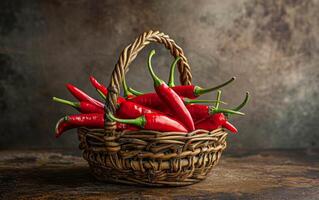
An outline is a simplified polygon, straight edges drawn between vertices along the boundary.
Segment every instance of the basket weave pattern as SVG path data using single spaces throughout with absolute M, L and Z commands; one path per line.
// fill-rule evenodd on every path
M 196 130 L 187 134 L 178 132 L 161 132 L 145 130 L 117 132 L 115 122 L 110 122 L 105 118 L 105 129 L 98 129 L 78 128 L 78 135 L 80 142 L 80 149 L 83 150 L 83 156 L 88 162 L 92 172 L 95 177 L 100 180 L 105 181 L 153 186 L 180 186 L 193 184 L 204 179 L 219 160 L 223 151 L 226 147 L 226 138 L 227 134 L 223 129 L 219 129 L 212 131 L 200 130 Z M 117 106 L 117 99 L 122 81 L 128 69 L 128 65 L 134 60 L 140 50 L 145 46 L 151 42 L 155 42 L 162 43 L 171 53 L 175 57 L 180 56 L 181 60 L 178 66 L 181 83 L 185 85 L 191 84 L 191 79 L 190 68 L 181 48 L 176 45 L 175 42 L 166 35 L 157 31 L 150 31 L 142 34 L 131 44 L 124 49 L 114 69 L 108 88 L 109 92 L 105 104 L 105 113 L 115 113 Z
M 217 163 L 221 156 L 222 151 L 226 148 L 226 135 L 228 134 L 220 129 L 210 132 L 202 130 L 197 130 L 188 134 L 175 132 L 169 132 L 165 133 L 153 131 L 137 131 L 123 132 L 119 133 L 117 137 L 111 138 L 104 136 L 104 130 L 92 130 L 85 128 L 80 128 L 78 132 L 80 142 L 80 149 L 84 149 L 83 156 L 89 163 L 93 173 L 97 179 L 111 181 L 134 184 L 138 183 L 148 185 L 168 185 L 175 186 L 192 184 L 204 179 L 210 171 Z M 116 149 L 120 146 L 121 150 L 114 152 L 107 149 Z

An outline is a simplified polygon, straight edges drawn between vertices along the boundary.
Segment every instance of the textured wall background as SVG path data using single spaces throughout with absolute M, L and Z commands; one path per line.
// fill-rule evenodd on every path
M 229 142 L 231 148 L 288 148 L 319 147 L 319 103 L 319 55 L 319 0 L 290 0 L 282 1 L 234 0 L 212 1 L 208 0 L 192 1 L 86 1 L 82 0 L 74 1 L 53 0 L 47 1 L 31 1 L 1 0 L 0 8 L 0 148 L 76 148 L 78 141 L 74 130 L 57 140 L 53 136 L 53 130 L 57 119 L 68 113 L 74 113 L 72 109 L 51 102 L 51 97 L 55 96 L 72 99 L 64 87 L 65 82 L 71 82 L 96 96 L 88 81 L 88 75 L 93 74 L 106 84 L 122 49 L 144 30 L 157 29 L 170 35 L 184 50 L 191 64 L 194 83 L 203 86 L 209 86 L 223 82 L 233 76 L 237 76 L 237 82 L 223 89 L 223 99 L 232 105 L 236 105 L 243 100 L 245 90 L 251 91 L 252 100 L 245 110 L 247 117 L 231 119 L 240 131 L 240 135 L 230 135 Z M 151 81 L 145 67 L 147 53 L 151 48 L 144 49 L 133 64 L 128 76 L 128 83 L 137 89 L 146 91 L 151 89 Z M 172 58 L 162 46 L 153 45 L 157 50 L 157 55 L 154 59 L 154 68 L 161 77 L 167 77 Z M 204 98 L 213 98 L 216 94 L 211 94 Z

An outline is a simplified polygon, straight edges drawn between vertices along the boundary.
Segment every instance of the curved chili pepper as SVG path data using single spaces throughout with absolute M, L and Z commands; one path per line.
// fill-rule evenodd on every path
M 214 91 L 223 87 L 229 84 L 235 80 L 237 78 L 233 77 L 227 81 L 226 82 L 214 87 L 205 89 L 198 86 L 190 85 L 181 85 L 175 86 L 174 75 L 175 69 L 178 62 L 181 58 L 180 57 L 176 57 L 176 58 L 172 64 L 170 69 L 170 73 L 168 82 L 168 86 L 170 87 L 180 96 L 192 99 L 194 99 L 198 97 L 203 94 Z M 128 88 L 128 90 L 132 93 L 137 96 L 144 94 L 131 88 Z
M 142 115 L 148 113 L 159 113 L 163 114 L 162 112 L 152 109 L 146 107 L 129 101 L 126 101 L 119 104 L 119 107 L 116 112 L 116 116 L 120 117 L 121 118 L 130 118 L 128 119 L 140 117 Z
M 62 99 L 55 97 L 53 97 L 53 101 L 61 103 L 67 105 L 69 105 L 73 107 L 79 111 L 79 112 L 84 113 L 104 113 L 104 110 L 101 108 L 97 106 L 87 102 L 81 101 L 83 102 L 73 102 Z
M 91 83 L 94 87 L 95 88 L 99 90 L 106 96 L 108 92 L 107 88 L 96 80 L 94 76 L 93 78 L 92 74 L 89 78 Z
M 226 118 L 222 113 L 218 113 L 206 118 L 201 120 L 195 123 L 196 129 L 202 129 L 210 131 L 214 130 L 220 127 L 225 123 L 226 119 Z
M 214 87 L 205 89 L 198 86 L 190 85 L 183 85 L 175 86 L 174 76 L 176 65 L 181 58 L 179 57 L 177 57 L 174 61 L 171 66 L 169 79 L 168 84 L 178 95 L 192 99 L 196 98 L 201 95 L 209 92 L 214 91 L 223 87 L 227 85 L 235 80 L 235 77 L 232 77 L 230 80 L 226 81 L 226 82 Z
M 117 99 L 117 103 L 119 104 L 126 101 L 126 99 L 122 97 L 118 97 Z M 96 90 L 100 96 L 101 96 L 103 100 L 106 100 L 106 96 L 98 89 L 96 89 Z
M 201 120 L 196 122 L 195 125 L 197 129 L 203 129 L 208 130 L 210 131 L 222 126 L 223 127 L 234 133 L 236 133 L 238 132 L 236 128 L 229 122 L 227 120 L 226 116 L 222 113 L 214 113 L 208 117 L 204 118 Z M 217 101 L 215 105 L 215 109 L 218 110 L 219 110 L 219 105 L 220 105 L 219 101 L 221 97 L 221 91 L 218 91 L 217 93 L 217 97 L 216 99 Z M 237 108 L 234 109 L 241 109 L 247 102 L 249 98 L 249 94 L 247 91 L 245 99 Z M 229 110 L 233 112 L 239 112 L 237 111 Z M 235 113 L 230 113 L 233 114 Z
M 194 123 L 190 114 L 179 95 L 170 88 L 168 86 L 165 82 L 156 76 L 152 68 L 151 63 L 151 59 L 154 54 L 155 54 L 155 50 L 152 50 L 149 55 L 148 62 L 148 68 L 154 82 L 154 84 L 155 90 L 157 94 L 166 106 L 175 114 L 177 119 L 181 121 L 189 131 L 191 131 L 195 130 L 195 128 Z
M 238 132 L 237 128 L 228 121 L 226 121 L 222 126 L 230 131 L 234 133 L 237 133 Z
M 93 113 L 95 114 L 90 113 L 92 114 L 81 114 L 66 116 L 60 119 L 57 123 L 55 129 L 55 136 L 57 137 L 61 136 L 62 133 L 73 128 L 81 127 L 96 128 L 104 128 L 104 114 L 99 114 Z M 128 124 L 118 123 L 116 123 L 117 128 L 115 129 L 120 130 L 138 130 L 138 128 Z
M 119 107 L 116 112 L 117 116 L 124 118 L 136 118 L 146 113 L 160 113 L 160 111 L 146 107 L 142 105 L 137 104 L 133 102 L 127 101 L 118 101 Z M 61 102 L 61 99 L 55 98 L 53 99 L 55 100 L 59 100 L 59 102 L 64 103 L 68 103 L 68 104 L 72 103 L 74 102 L 70 102 L 63 100 L 62 101 L 64 102 Z M 102 97 L 105 98 L 104 94 L 101 91 L 97 90 Z M 103 114 L 104 112 L 101 108 L 102 112 Z M 73 106 L 73 104 L 72 105 Z
M 142 95 L 134 97 L 128 100 L 129 101 L 145 106 L 151 108 L 164 111 L 168 110 L 168 108 L 167 107 L 156 93 L 147 93 Z M 184 103 L 185 104 L 204 103 L 214 103 L 217 101 L 215 100 L 197 100 L 180 97 Z M 221 103 L 226 104 L 225 102 L 221 102 Z
M 204 119 L 210 116 L 211 115 L 218 113 L 223 113 L 227 116 L 231 114 L 244 115 L 244 113 L 238 111 L 245 106 L 249 98 L 249 94 L 250 93 L 246 92 L 246 96 L 244 100 L 238 107 L 231 109 L 222 109 L 218 107 L 215 106 L 201 105 L 194 104 L 186 105 L 187 108 L 191 114 L 192 117 L 195 122 L 196 122 L 199 120 Z M 216 101 L 218 102 L 218 98 Z
M 108 91 L 106 87 L 98 82 L 93 76 L 90 76 L 90 81 L 96 90 L 101 92 L 100 95 L 103 94 L 102 96 L 106 97 L 108 93 Z M 119 96 L 118 98 L 118 102 L 126 101 L 125 100 L 125 98 Z
M 214 130 L 218 128 L 223 127 L 234 133 L 236 133 L 239 131 L 229 122 L 228 122 L 224 114 L 222 113 L 217 113 L 207 118 L 197 122 L 195 124 L 196 129 L 202 129 L 210 131 Z
M 172 88 L 178 95 L 186 97 L 192 99 L 199 97 L 201 95 L 205 94 L 209 92 L 214 91 L 223 87 L 227 85 L 236 79 L 234 78 L 236 77 L 232 77 L 232 78 L 224 83 L 221 84 L 215 87 L 205 89 L 198 86 L 190 85 L 180 85 L 172 87 Z
M 135 119 L 120 119 L 115 117 L 111 114 L 107 114 L 107 115 L 110 119 L 110 120 L 122 123 L 129 124 L 140 127 L 143 129 L 164 132 L 175 132 L 173 131 L 182 132 L 188 132 L 186 128 L 181 123 L 174 119 L 162 114 L 156 113 L 147 113 Z
M 80 101 L 83 101 L 88 102 L 94 105 L 99 107 L 104 108 L 104 107 L 103 103 L 102 103 L 91 97 L 81 90 L 73 85 L 69 83 L 67 84 L 66 85 L 67 89 L 71 92 L 71 94 L 75 97 Z

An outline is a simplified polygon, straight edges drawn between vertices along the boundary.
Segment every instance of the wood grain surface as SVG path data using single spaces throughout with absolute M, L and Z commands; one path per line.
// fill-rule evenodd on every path
M 0 151 L 0 199 L 308 199 L 319 199 L 319 151 L 315 150 L 295 150 L 277 151 L 273 150 L 263 151 L 240 151 L 229 153 L 226 152 L 221 161 L 208 177 L 207 179 L 200 183 L 191 186 L 174 188 L 152 188 L 131 186 L 100 182 L 94 179 L 91 175 L 87 163 L 80 157 L 80 152 L 64 151 L 46 151 Z

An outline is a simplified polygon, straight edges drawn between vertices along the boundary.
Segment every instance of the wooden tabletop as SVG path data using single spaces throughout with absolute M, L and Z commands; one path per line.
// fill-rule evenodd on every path
M 75 152 L 65 151 L 0 151 L 0 199 L 290 199 L 319 199 L 319 151 L 311 150 L 293 150 L 281 151 L 270 150 L 266 151 L 238 151 L 234 153 L 225 152 L 221 159 L 220 163 L 214 168 L 206 180 L 192 186 L 173 188 L 152 188 L 123 185 L 100 182 L 94 179 L 90 174 L 87 163 L 81 157 L 79 151 Z

